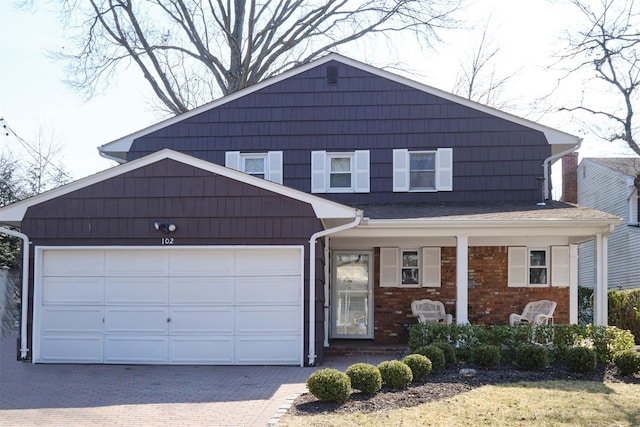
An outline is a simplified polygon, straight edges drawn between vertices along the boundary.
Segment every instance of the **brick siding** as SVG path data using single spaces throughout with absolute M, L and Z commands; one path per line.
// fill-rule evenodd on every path
M 468 265 L 469 270 L 468 311 L 469 322 L 473 324 L 508 324 L 509 313 L 521 313 L 527 303 L 535 300 L 548 299 L 558 302 L 554 318 L 555 323 L 569 323 L 569 289 L 549 287 L 539 288 L 511 288 L 507 286 L 507 247 L 470 247 Z M 412 315 L 410 305 L 413 300 L 426 298 L 443 302 L 446 312 L 455 316 L 456 288 L 455 282 L 456 272 L 456 247 L 443 247 L 441 257 L 441 288 L 391 288 L 379 286 L 379 267 L 377 267 L 374 276 L 374 299 L 375 303 L 374 326 L 375 343 L 394 344 L 406 341 L 406 327 L 417 322 Z M 379 260 L 379 248 L 375 249 L 376 266 L 380 265 Z

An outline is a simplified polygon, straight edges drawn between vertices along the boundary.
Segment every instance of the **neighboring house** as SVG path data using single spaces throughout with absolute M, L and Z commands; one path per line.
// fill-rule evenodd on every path
M 579 138 L 470 101 L 332 53 L 323 58 L 100 147 L 100 153 L 123 164 L 0 210 L 0 222 L 17 226 L 33 244 L 23 323 L 22 356 L 37 362 L 208 364 L 318 364 L 332 340 L 361 339 L 383 344 L 398 343 L 412 322 L 411 301 L 423 298 L 440 300 L 457 323 L 507 324 L 510 312 L 519 312 L 531 300 L 556 300 L 555 323 L 577 323 L 577 244 L 597 239 L 596 251 L 605 251 L 607 232 L 620 221 L 615 215 L 541 198 L 550 192 L 550 164 L 578 147 Z M 606 323 L 606 291 L 596 292 L 596 323 Z M 596 267 L 606 270 L 606 260 Z
M 638 194 L 640 185 L 640 158 L 634 158 L 585 158 L 581 161 L 577 171 L 577 181 L 578 187 L 577 200 L 579 205 L 604 211 L 623 218 L 623 225 L 617 227 L 608 240 L 608 289 L 617 289 L 640 288 L 640 199 Z M 593 288 L 595 283 L 594 254 L 593 242 L 587 242 L 579 246 L 579 285 Z

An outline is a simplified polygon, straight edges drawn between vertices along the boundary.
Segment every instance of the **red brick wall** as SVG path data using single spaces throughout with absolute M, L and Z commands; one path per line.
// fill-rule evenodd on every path
M 534 300 L 549 299 L 558 303 L 555 313 L 555 323 L 569 323 L 569 288 L 508 288 L 507 283 L 507 247 L 470 247 L 468 264 L 469 272 L 469 288 L 468 292 L 469 320 L 471 324 L 508 324 L 509 314 L 514 312 L 521 313 L 526 303 Z M 392 344 L 402 341 L 405 325 L 417 322 L 412 315 L 410 305 L 412 300 L 427 298 L 443 302 L 447 313 L 455 315 L 456 288 L 455 284 L 456 270 L 456 247 L 443 247 L 441 257 L 441 288 L 383 288 L 379 286 L 379 267 L 376 267 L 374 278 L 375 289 L 374 294 L 375 309 L 374 314 L 375 341 L 379 343 Z M 379 249 L 375 248 L 375 265 L 379 266 Z

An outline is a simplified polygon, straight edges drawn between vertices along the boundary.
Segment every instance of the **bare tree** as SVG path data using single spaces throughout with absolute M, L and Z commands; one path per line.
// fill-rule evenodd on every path
M 490 23 L 490 18 L 486 23 L 476 44 L 471 47 L 467 54 L 460 62 L 460 67 L 454 85 L 454 93 L 474 101 L 497 108 L 503 109 L 507 107 L 508 102 L 502 98 L 502 91 L 505 85 L 515 76 L 516 72 L 505 74 L 504 65 L 500 60 L 500 46 L 492 40 L 489 33 Z
M 56 0 L 61 4 L 66 28 L 75 32 L 74 52 L 58 53 L 58 57 L 68 60 L 70 83 L 89 96 L 112 79 L 118 67 L 133 64 L 141 71 L 163 108 L 174 114 L 179 114 L 218 97 L 232 93 L 299 64 L 303 64 L 344 45 L 368 37 L 406 31 L 424 34 L 429 41 L 438 40 L 437 30 L 453 26 L 452 15 L 464 0 L 261 0 Z
M 640 8 L 635 0 L 599 0 L 588 4 L 584 1 L 570 0 L 580 14 L 579 21 L 583 26 L 569 41 L 569 51 L 560 58 L 563 63 L 577 63 L 569 69 L 569 74 L 575 74 L 586 70 L 595 71 L 595 77 L 590 78 L 585 86 L 581 101 L 576 105 L 563 107 L 562 110 L 574 112 L 585 112 L 595 117 L 604 119 L 603 125 L 597 123 L 590 126 L 604 139 L 610 141 L 623 141 L 636 153 L 640 155 L 639 127 L 634 118 L 634 109 L 639 105 L 640 65 Z M 603 100 L 603 93 L 615 93 L 618 100 L 617 105 L 609 108 Z M 593 96 L 593 91 L 601 91 L 597 96 Z

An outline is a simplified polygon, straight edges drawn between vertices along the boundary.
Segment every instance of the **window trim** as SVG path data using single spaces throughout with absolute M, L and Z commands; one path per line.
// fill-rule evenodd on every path
M 356 150 L 354 151 L 337 152 L 315 151 L 311 151 L 311 193 L 370 193 L 370 154 L 369 150 Z M 351 187 L 330 187 L 331 163 L 331 158 L 345 158 L 350 157 L 351 171 Z
M 437 246 L 426 246 L 416 248 L 402 247 L 380 247 L 379 250 L 379 268 L 379 287 L 407 288 L 437 288 L 441 287 L 441 274 L 442 269 L 441 260 L 441 247 Z M 404 252 L 417 252 L 418 262 L 418 283 L 414 284 L 402 284 L 402 256 Z
M 252 153 L 248 152 L 244 153 L 239 151 L 227 151 L 225 154 L 225 167 L 245 173 L 252 176 L 256 176 L 256 175 L 245 172 L 245 159 L 250 158 L 264 158 L 264 179 L 282 185 L 283 181 L 283 151 L 276 151 L 258 152 Z
M 535 247 L 517 246 L 508 246 L 508 252 L 507 267 L 508 273 L 507 286 L 511 287 L 547 288 L 554 286 L 562 287 L 567 286 L 571 271 L 563 271 L 562 268 L 570 269 L 568 256 L 569 257 L 570 250 L 568 246 Z M 546 268 L 546 284 L 536 284 L 530 282 L 532 268 Z M 545 266 L 531 266 L 531 251 L 545 251 Z M 560 280 L 563 272 L 566 276 L 566 280 Z M 559 259 L 554 261 L 554 253 Z M 554 284 L 554 278 L 559 282 Z M 560 258 L 563 253 L 564 259 Z M 555 272 L 556 268 L 560 271 Z
M 437 154 L 437 150 L 418 150 L 416 151 L 408 151 L 409 160 L 408 161 L 408 178 L 409 192 L 437 192 L 437 181 L 438 169 L 437 160 L 438 156 Z M 411 156 L 417 154 L 434 154 L 434 167 L 433 171 L 434 179 L 434 187 L 419 187 L 411 188 L 411 175 L 413 171 L 411 167 Z
M 453 148 L 439 148 L 435 149 L 418 149 L 414 150 L 404 149 L 394 149 L 392 159 L 392 168 L 393 174 L 392 178 L 393 184 L 393 192 L 430 192 L 453 191 Z M 410 153 L 436 152 L 435 165 L 435 189 L 410 189 Z
M 267 163 L 268 161 L 268 157 L 267 153 L 240 153 L 240 161 L 241 171 L 250 175 L 265 179 L 267 179 L 268 175 L 268 167 Z M 262 177 L 255 173 L 247 172 L 246 167 L 246 160 L 254 160 L 256 159 L 261 159 L 263 168 L 261 173 Z
M 422 262 L 421 250 L 418 248 L 401 248 L 399 251 L 399 270 L 400 276 L 398 281 L 399 287 L 404 288 L 417 288 L 421 287 L 422 275 L 421 260 Z M 406 269 L 417 270 L 417 274 L 416 283 L 403 283 L 403 271 Z M 416 266 L 404 266 L 404 253 L 416 253 Z
M 527 247 L 527 262 L 528 266 L 527 271 L 527 287 L 550 287 L 551 283 L 550 282 L 551 265 L 550 264 L 550 251 L 549 247 Z M 531 272 L 533 268 L 538 269 L 544 269 L 546 282 L 544 283 L 531 283 Z M 545 266 L 531 266 L 531 256 L 533 251 L 538 252 L 544 252 L 545 258 Z

